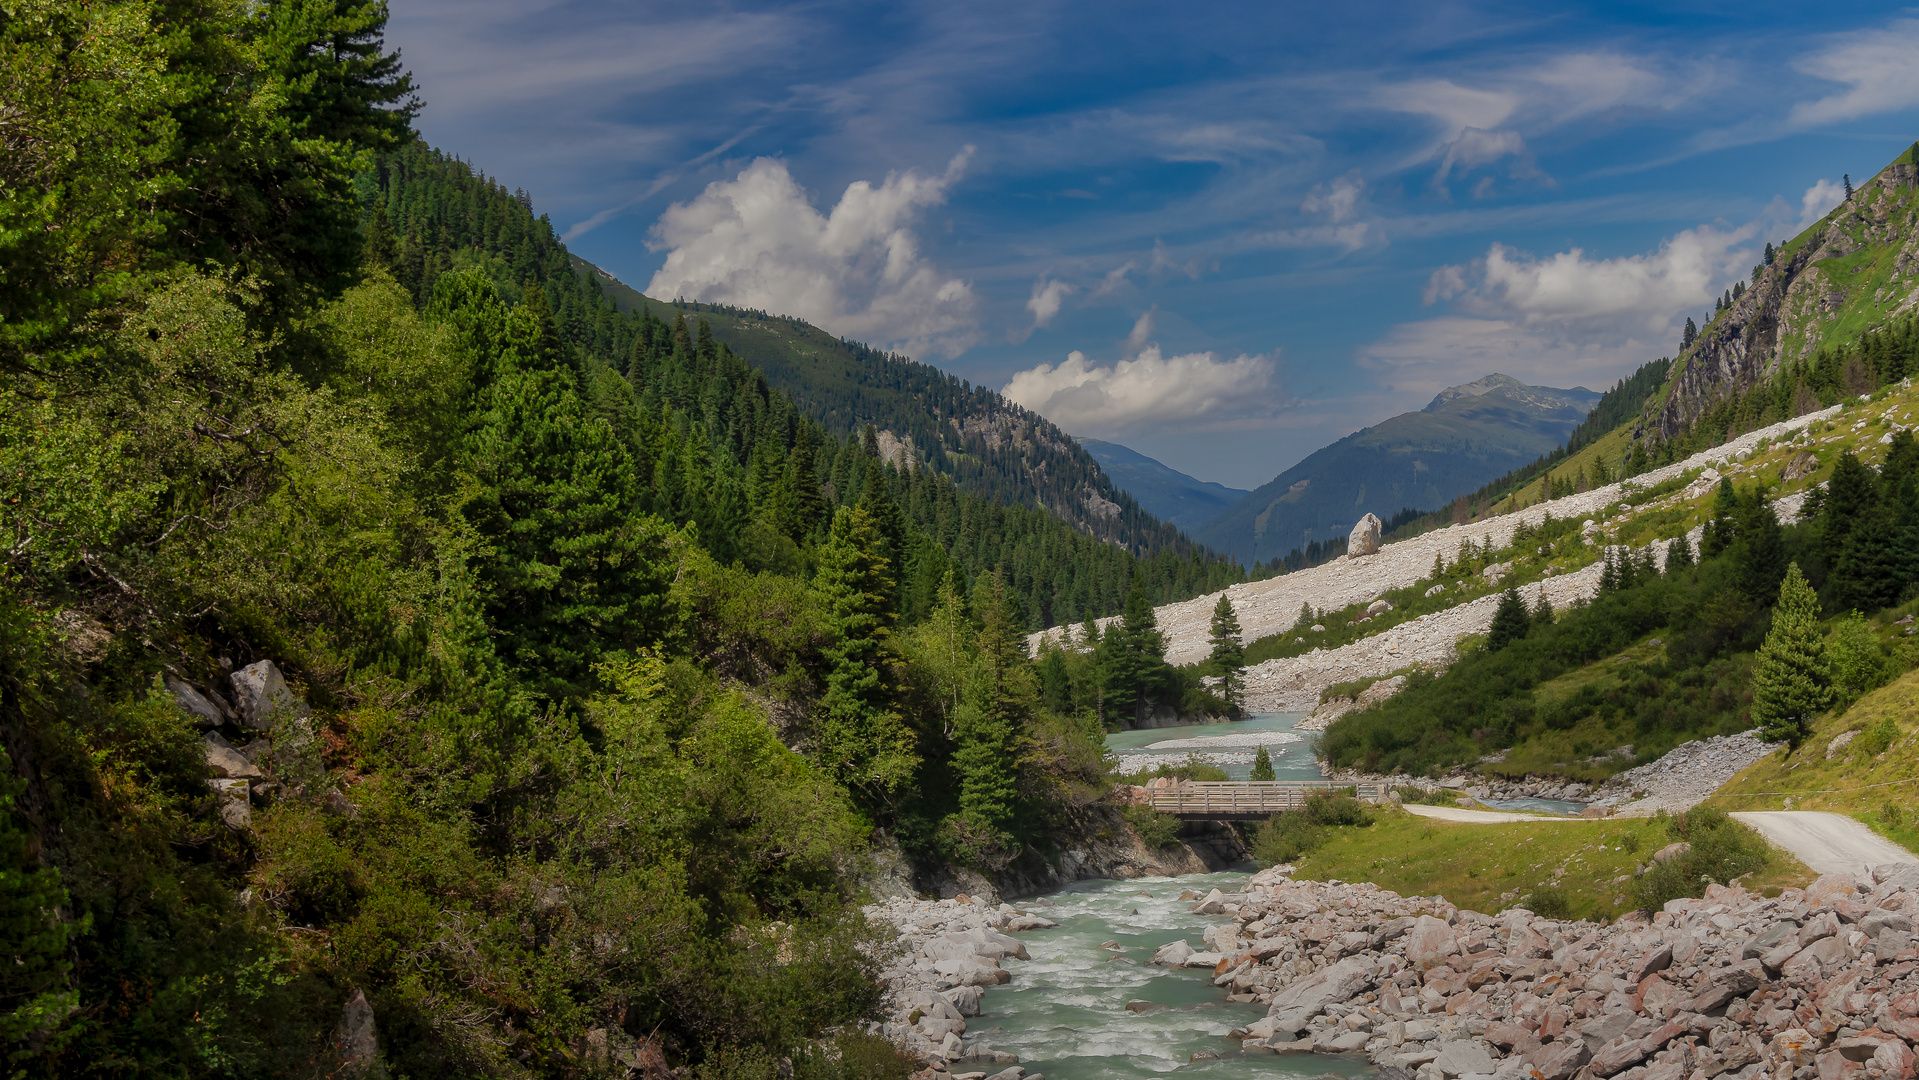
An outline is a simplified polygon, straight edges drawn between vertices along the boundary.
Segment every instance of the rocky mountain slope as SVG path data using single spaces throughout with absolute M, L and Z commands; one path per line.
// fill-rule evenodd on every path
M 1247 496 L 1248 491 L 1197 479 L 1120 444 L 1084 438 L 1079 441 L 1121 489 L 1130 494 L 1149 511 L 1168 523 L 1184 529 L 1193 530 L 1211 521 Z
M 1406 507 L 1433 509 L 1561 446 L 1603 395 L 1580 388 L 1567 390 L 1528 386 L 1508 376 L 1496 374 L 1440 392 L 1422 411 L 1398 415 L 1315 452 L 1200 529 L 1194 538 L 1247 563 L 1274 558 L 1308 542 L 1341 536 L 1368 511 L 1384 518 Z
M 1607 543 L 1652 548 L 1661 559 L 1670 538 L 1685 530 L 1697 551 L 1700 529 L 1722 475 L 1743 486 L 1758 481 L 1777 488 L 1774 506 L 1782 522 L 1796 521 L 1807 492 L 1822 482 L 1842 452 L 1853 451 L 1869 464 L 1881 457 L 1893 431 L 1919 423 L 1919 389 L 1906 387 L 1782 421 L 1633 479 L 1386 545 L 1370 556 L 1342 557 L 1316 568 L 1228 588 L 1247 644 L 1278 634 L 1309 639 L 1290 656 L 1260 662 L 1246 670 L 1246 707 L 1252 711 L 1312 710 L 1327 686 L 1389 676 L 1416 665 L 1434 667 L 1450 664 L 1459 638 L 1486 632 L 1500 588 L 1517 581 L 1529 604 L 1543 592 L 1557 608 L 1597 592 L 1600 556 Z M 1195 663 L 1207 657 L 1211 614 L 1219 593 L 1154 609 L 1170 662 Z M 1452 564 L 1463 548 L 1494 552 L 1484 574 L 1424 599 L 1438 609 L 1425 613 L 1359 610 L 1393 592 L 1428 584 L 1436 557 Z M 1522 527 L 1537 528 L 1549 519 L 1581 521 L 1585 555 L 1546 561 L 1512 549 L 1514 533 Z M 1314 632 L 1298 622 L 1303 604 L 1313 609 L 1321 624 L 1363 618 L 1377 628 L 1337 648 L 1311 648 Z M 1658 536 L 1642 535 L 1641 525 L 1658 529 Z M 1046 633 L 1070 639 L 1070 631 L 1055 629 Z
M 1919 307 L 1919 149 L 1918 144 L 1855 191 L 1853 196 L 1778 250 L 1770 266 L 1761 267 L 1749 287 L 1702 329 L 1694 343 L 1682 353 L 1665 390 L 1648 405 L 1647 416 L 1636 429 L 1667 440 L 1678 436 L 1715 405 L 1811 358 L 1823 347 L 1849 341 Z
M 881 451 L 887 458 L 920 462 L 950 476 L 962 488 L 1003 502 L 1046 509 L 1085 533 L 1144 555 L 1167 551 L 1186 559 L 1197 546 L 1115 483 L 1081 444 L 1043 417 L 932 366 L 840 339 L 802 320 L 748 309 L 648 298 L 592 264 L 574 257 L 576 266 L 592 275 L 604 294 L 625 310 L 648 308 L 661 319 L 706 320 L 714 336 L 765 376 L 770 386 L 787 393 L 816 420 L 843 438 L 870 424 L 879 429 Z

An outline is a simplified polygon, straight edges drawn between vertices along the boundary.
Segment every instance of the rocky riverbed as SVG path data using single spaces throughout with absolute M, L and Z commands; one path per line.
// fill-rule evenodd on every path
M 1630 915 L 1608 926 L 1551 920 L 1517 908 L 1493 916 L 1457 909 L 1439 897 L 1403 897 L 1364 883 L 1292 881 L 1282 867 L 1255 874 L 1240 893 L 1209 893 L 1193 909 L 1233 920 L 1206 931 L 1203 950 L 1181 941 L 1158 950 L 1154 963 L 1213 969 L 1215 983 L 1229 998 L 1266 1005 L 1266 1016 L 1238 1032 L 1242 1054 L 1363 1054 L 1381 1068 L 1427 1080 L 1758 1080 L 1905 1080 L 1913 1075 L 1914 1043 L 1919 1041 L 1919 956 L 1911 930 L 1919 908 L 1919 867 L 1885 867 L 1864 878 L 1832 875 L 1769 899 L 1732 887 L 1710 886 L 1704 899 L 1674 901 L 1652 916 Z

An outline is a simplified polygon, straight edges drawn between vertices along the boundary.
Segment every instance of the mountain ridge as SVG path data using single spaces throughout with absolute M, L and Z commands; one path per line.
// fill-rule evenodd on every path
M 1214 482 L 1202 481 L 1121 444 L 1081 437 L 1079 441 L 1121 489 L 1127 492 L 1163 521 L 1184 529 L 1196 528 L 1211 520 L 1251 493 Z
M 1442 390 L 1425 408 L 1391 417 L 1313 452 L 1196 532 L 1198 541 L 1250 564 L 1280 557 L 1295 546 L 1342 537 L 1355 521 L 1369 511 L 1384 519 L 1406 507 L 1437 507 L 1560 446 L 1603 395 L 1588 390 L 1530 386 L 1498 373 Z

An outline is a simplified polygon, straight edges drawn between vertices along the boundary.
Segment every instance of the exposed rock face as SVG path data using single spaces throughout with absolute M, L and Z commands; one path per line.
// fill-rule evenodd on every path
M 1382 521 L 1376 516 L 1369 512 L 1355 524 L 1349 535 L 1346 553 L 1348 558 L 1356 558 L 1376 554 L 1381 548 Z
M 1207 941 L 1230 946 L 1219 953 L 1196 953 L 1182 941 L 1160 949 L 1154 964 L 1214 967 L 1216 986 L 1268 1005 L 1268 1017 L 1239 1032 L 1245 1053 L 1332 1053 L 1363 1050 L 1377 1066 L 1426 1080 L 1575 1080 L 1815 1080 L 1909 1080 L 1919 1031 L 1919 952 L 1895 923 L 1919 912 L 1919 867 L 1878 867 L 1870 878 L 1829 877 L 1771 899 L 1716 885 L 1700 900 L 1674 900 L 1650 919 L 1630 914 L 1608 926 L 1546 919 L 1516 908 L 1493 917 L 1456 909 L 1439 897 L 1405 898 L 1372 885 L 1291 881 L 1280 867 L 1254 875 L 1244 893 L 1208 896 L 1193 909 L 1228 914 L 1234 923 L 1209 929 Z M 1745 955 L 1764 948 L 1766 961 Z
M 1892 287 L 1873 301 L 1886 318 L 1911 308 L 1915 298 L 1912 265 L 1919 248 L 1919 231 L 1914 231 L 1904 205 L 1919 178 L 1919 167 L 1894 163 L 1865 185 L 1789 257 L 1774 261 L 1734 303 L 1732 309 L 1711 321 L 1681 358 L 1674 389 L 1652 420 L 1652 427 L 1661 438 L 1672 438 L 1718 402 L 1747 390 L 1774 373 L 1782 360 L 1799 361 L 1812 353 L 1820 339 L 1819 326 L 1839 316 L 1860 293 L 1850 280 L 1838 280 L 1820 263 L 1860 251 L 1863 244 L 1900 248 Z

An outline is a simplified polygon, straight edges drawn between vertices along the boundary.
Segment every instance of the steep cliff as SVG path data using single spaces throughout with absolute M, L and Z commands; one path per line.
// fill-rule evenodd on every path
M 1664 391 L 1650 400 L 1639 431 L 1664 439 L 1677 438 L 1712 407 L 1811 360 L 1822 348 L 1848 342 L 1919 307 L 1919 148 L 1918 144 L 1856 190 L 1849 199 L 1782 247 L 1730 307 L 1718 313 L 1682 354 Z M 1808 394 L 1793 404 L 1795 414 L 1820 407 Z M 1862 392 L 1868 385 L 1847 388 Z

